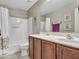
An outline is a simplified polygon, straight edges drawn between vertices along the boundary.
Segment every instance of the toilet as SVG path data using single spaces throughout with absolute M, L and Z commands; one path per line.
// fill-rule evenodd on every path
M 25 43 L 20 45 L 21 56 L 27 56 L 28 54 L 28 46 L 29 48 L 28 43 Z

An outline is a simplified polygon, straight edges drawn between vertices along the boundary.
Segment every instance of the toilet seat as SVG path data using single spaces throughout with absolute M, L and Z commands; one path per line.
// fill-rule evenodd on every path
M 28 43 L 23 43 L 25 44 L 21 44 L 20 47 L 21 52 L 21 56 L 25 56 L 28 55 Z

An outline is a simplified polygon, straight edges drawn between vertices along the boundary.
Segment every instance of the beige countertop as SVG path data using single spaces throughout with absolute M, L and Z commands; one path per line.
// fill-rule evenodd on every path
M 79 38 L 76 38 L 76 37 L 73 39 L 67 39 L 66 36 L 56 35 L 43 34 L 36 34 L 34 35 L 30 35 L 30 36 L 42 39 L 43 40 L 51 41 L 52 42 L 61 44 L 75 48 L 79 48 Z

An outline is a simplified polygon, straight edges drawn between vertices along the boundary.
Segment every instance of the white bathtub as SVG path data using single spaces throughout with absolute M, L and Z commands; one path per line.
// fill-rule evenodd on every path
M 2 55 L 2 50 L 0 48 L 0 58 L 3 57 L 15 55 L 17 55 L 17 52 L 21 52 L 19 53 L 21 57 L 23 54 L 23 56 L 28 55 L 27 51 L 28 47 L 28 42 L 24 41 L 11 41 L 10 39 L 8 46 L 9 48 L 8 49 L 4 49 L 3 53 L 4 51 L 4 55 Z M 15 59 L 15 58 L 14 57 L 14 59 Z
M 20 51 L 19 46 L 14 46 L 10 47 L 6 49 L 3 50 L 3 52 L 2 51 L 0 48 L 0 58 L 3 57 L 11 56 L 12 54 L 12 56 L 15 55 L 16 57 L 16 54 Z M 4 55 L 1 54 L 3 53 Z

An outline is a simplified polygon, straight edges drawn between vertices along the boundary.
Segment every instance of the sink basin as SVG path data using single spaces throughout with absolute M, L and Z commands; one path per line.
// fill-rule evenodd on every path
M 62 38 L 64 39 L 60 38 L 57 40 L 65 42 L 75 43 L 79 43 L 79 41 L 72 39 L 66 39 Z
M 45 38 L 50 38 L 51 40 L 56 39 L 56 41 L 66 42 L 75 43 L 79 43 L 79 39 L 77 38 L 69 39 L 65 36 L 60 36 L 47 34 L 39 34 L 41 35 L 47 37 Z

